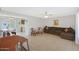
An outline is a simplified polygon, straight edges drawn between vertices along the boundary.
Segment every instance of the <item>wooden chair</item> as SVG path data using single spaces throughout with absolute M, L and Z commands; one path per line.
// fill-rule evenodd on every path
M 38 26 L 38 30 L 39 34 L 43 34 L 43 28 L 39 27 Z
M 36 32 L 34 28 L 31 28 L 31 35 L 36 35 Z
M 11 49 L 7 48 L 0 48 L 0 51 L 9 51 Z

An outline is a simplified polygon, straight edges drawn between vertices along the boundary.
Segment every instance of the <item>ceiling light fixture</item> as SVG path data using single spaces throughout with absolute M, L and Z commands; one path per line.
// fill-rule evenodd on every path
M 48 18 L 47 14 L 46 16 L 45 14 L 44 18 Z
M 45 14 L 44 18 L 48 18 L 49 17 L 46 11 Z

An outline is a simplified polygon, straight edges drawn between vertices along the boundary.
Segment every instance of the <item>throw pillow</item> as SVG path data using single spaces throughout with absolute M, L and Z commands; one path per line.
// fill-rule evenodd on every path
M 64 28 L 66 29 L 63 31 L 68 32 L 69 31 L 68 28 Z

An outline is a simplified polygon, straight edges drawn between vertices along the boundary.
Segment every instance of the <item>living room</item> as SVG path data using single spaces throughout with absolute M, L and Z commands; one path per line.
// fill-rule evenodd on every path
M 77 18 L 79 8 L 75 7 L 2 7 L 1 9 L 0 7 L 1 12 L 0 10 L 0 20 L 1 18 L 0 23 L 1 21 L 0 26 L 1 26 L 0 28 L 2 32 L 0 33 L 1 37 L 4 36 L 5 36 L 7 35 L 4 33 L 5 31 L 6 28 L 8 31 L 16 32 L 16 36 L 17 35 L 27 38 L 29 42 L 29 46 L 31 51 L 44 51 L 42 50 L 47 51 L 47 50 L 50 51 L 54 51 L 65 50 L 63 51 L 71 50 L 69 51 L 75 50 L 79 50 L 79 48 L 76 44 L 76 43 L 78 44 L 77 40 L 75 38 L 76 33 L 75 35 L 76 30 L 78 27 L 78 25 L 76 29 L 76 16 Z M 47 32 L 43 30 L 45 27 L 46 25 L 49 30 L 48 32 Z M 40 31 L 38 34 L 38 30 L 39 26 L 42 30 L 41 32 L 43 32 L 41 35 Z M 71 33 L 61 33 L 62 31 L 65 32 L 73 32 L 73 34 Z M 35 29 L 34 30 L 34 32 L 32 32 L 31 28 Z M 51 27 L 55 29 L 52 29 L 52 32 L 51 30 L 50 26 Z M 58 32 L 58 35 L 56 35 L 56 32 Z M 5 27 L 5 24 L 9 24 L 7 25 Z M 55 32 L 55 34 L 51 33 L 54 32 Z M 3 33 L 5 34 L 5 35 L 1 34 Z M 50 35 L 49 33 L 50 31 Z M 77 31 L 78 33 L 78 30 Z M 34 35 L 31 35 L 32 34 Z

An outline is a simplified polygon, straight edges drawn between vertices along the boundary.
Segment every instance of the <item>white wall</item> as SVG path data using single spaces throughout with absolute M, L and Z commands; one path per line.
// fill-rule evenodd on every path
M 75 40 L 76 44 L 79 44 L 79 12 L 76 16 L 76 25 L 75 30 L 76 28 L 76 33 L 75 37 L 76 41 Z
M 31 28 L 33 28 L 37 29 L 39 27 L 44 27 L 45 26 L 47 22 L 43 19 L 36 17 L 29 16 L 27 17 L 28 21 L 28 25 L 29 29 L 28 30 L 30 35 Z
M 43 19 L 35 17 L 29 17 L 31 16 L 27 17 L 29 24 L 30 29 L 31 28 L 44 27 L 44 26 L 46 23 L 47 22 Z
M 66 16 L 54 18 L 52 19 L 48 19 L 47 25 L 49 26 L 53 26 L 53 20 L 57 20 L 55 19 L 59 20 L 59 27 L 70 27 L 70 26 L 74 29 L 75 29 L 75 25 L 76 17 L 75 15 L 69 15 L 71 16 Z

